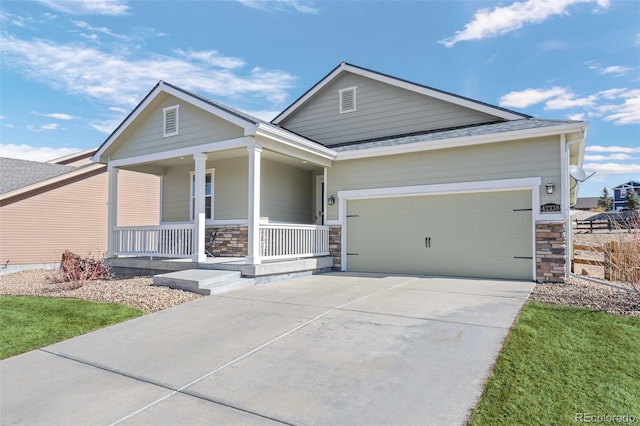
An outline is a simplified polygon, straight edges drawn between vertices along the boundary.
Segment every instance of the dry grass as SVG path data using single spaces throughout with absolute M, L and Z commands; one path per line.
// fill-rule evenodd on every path
M 611 265 L 609 271 L 605 271 L 605 266 L 595 265 L 575 264 L 574 270 L 576 274 L 589 276 L 594 278 L 607 280 L 628 286 L 632 286 L 640 294 L 640 220 L 636 219 L 636 227 L 630 231 L 623 229 L 615 229 L 611 231 L 603 231 L 591 233 L 581 232 L 574 232 L 574 245 L 585 246 L 590 248 L 574 251 L 574 258 L 597 260 L 603 262 L 607 262 Z

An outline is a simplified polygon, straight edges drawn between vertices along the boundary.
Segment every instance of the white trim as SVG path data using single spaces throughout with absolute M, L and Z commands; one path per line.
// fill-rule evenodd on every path
M 305 94 L 272 121 L 274 124 L 278 124 L 284 120 L 316 94 L 336 79 L 342 72 L 350 72 L 377 81 L 425 95 L 451 103 L 499 117 L 510 120 L 517 119 L 523 119 L 522 115 L 513 113 L 502 109 L 475 101 L 448 94 L 413 83 L 401 80 L 394 77 L 384 75 L 347 64 L 343 62 Z
M 338 152 L 335 161 L 339 161 L 373 157 L 426 151 L 501 142 L 538 137 L 552 136 L 581 130 L 587 124 L 577 125 L 573 123 L 563 125 L 542 127 L 542 128 L 529 129 L 472 136 L 468 136 L 439 140 L 427 140 L 413 143 L 370 148 L 348 151 Z
M 536 280 L 536 224 L 541 216 L 539 211 L 540 189 L 542 182 L 542 177 L 534 177 L 530 178 L 523 178 L 487 181 L 424 185 L 397 187 L 338 191 L 339 217 L 339 224 L 342 228 L 341 239 L 341 271 L 347 271 L 347 201 L 359 199 L 438 195 L 524 190 L 531 191 L 532 217 L 532 280 Z M 332 221 L 326 225 L 336 224 Z
M 191 156 L 198 153 L 203 152 L 209 153 L 219 151 L 245 147 L 249 144 L 254 142 L 252 137 L 241 137 L 238 138 L 215 142 L 211 142 L 200 145 L 164 151 L 132 157 L 128 157 L 114 160 L 110 160 L 110 163 L 119 167 L 165 160 L 175 158 Z
M 341 114 L 353 112 L 357 110 L 356 104 L 356 100 L 357 86 L 353 86 L 351 87 L 345 88 L 338 90 L 339 96 L 339 113 Z M 344 109 L 344 97 L 347 92 L 352 92 L 352 108 L 348 109 Z
M 570 199 L 571 195 L 570 193 L 569 174 L 570 152 L 570 146 L 566 139 L 566 134 L 560 134 L 560 162 L 561 168 L 560 175 L 561 183 L 560 181 L 561 211 L 564 216 L 570 209 Z
M 338 191 L 338 197 L 345 199 L 395 197 L 428 195 L 461 193 L 505 191 L 523 189 L 530 189 L 541 186 L 542 177 L 531 177 L 529 178 L 522 178 L 486 181 L 459 182 L 451 183 L 396 187 L 353 190 L 346 190 Z
M 248 251 L 246 259 L 246 263 L 250 265 L 261 264 L 260 251 L 260 213 L 261 171 L 261 160 L 262 146 L 258 144 L 252 144 L 247 147 L 248 154 L 248 210 L 247 214 L 248 218 Z
M 167 137 L 177 135 L 179 134 L 179 112 L 180 104 L 163 108 L 163 137 Z M 171 132 L 167 132 L 167 118 L 168 114 L 173 111 L 175 112 L 175 130 Z
M 193 239 L 194 244 L 192 261 L 200 263 L 206 261 L 205 246 L 205 231 L 206 227 L 205 210 L 205 184 L 206 170 L 207 154 L 203 153 L 197 153 L 193 155 L 194 162 L 195 190 L 194 222 Z
M 255 130 L 255 137 L 263 139 L 259 141 L 264 147 L 274 151 L 294 156 L 296 158 L 313 162 L 322 166 L 330 166 L 332 161 L 336 156 L 336 151 L 302 137 L 268 124 L 260 123 Z M 268 142 L 276 142 L 276 144 Z
M 85 150 L 76 152 L 71 154 L 46 161 L 47 163 L 54 164 L 59 164 L 63 162 L 67 162 L 70 160 L 78 160 L 83 157 L 87 157 L 91 159 L 92 154 L 96 152 L 98 148 L 92 148 Z

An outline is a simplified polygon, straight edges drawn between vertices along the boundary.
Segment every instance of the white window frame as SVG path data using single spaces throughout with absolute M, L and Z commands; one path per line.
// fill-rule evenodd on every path
M 206 188 L 205 191 L 205 198 L 210 196 L 211 202 L 210 217 L 206 217 L 206 212 L 205 215 L 205 221 L 208 222 L 213 221 L 214 217 L 215 191 L 214 180 L 214 176 L 215 168 L 206 169 L 205 174 L 205 182 L 206 180 L 206 175 L 211 175 L 211 193 L 206 195 Z M 195 172 L 190 170 L 189 202 L 189 206 L 190 214 L 189 213 L 190 220 L 194 221 L 194 213 L 195 195 L 194 186 Z
M 339 92 L 339 113 L 341 114 L 345 113 L 354 112 L 356 111 L 356 98 L 357 86 L 347 87 L 349 88 L 340 89 Z M 345 92 L 349 92 L 349 91 L 353 92 L 353 107 L 350 109 L 345 109 L 343 104 L 344 94 Z
M 179 134 L 179 111 L 180 105 L 174 105 L 164 108 L 163 109 L 163 137 L 173 136 Z M 170 111 L 175 111 L 175 131 L 171 132 L 167 132 L 167 116 Z

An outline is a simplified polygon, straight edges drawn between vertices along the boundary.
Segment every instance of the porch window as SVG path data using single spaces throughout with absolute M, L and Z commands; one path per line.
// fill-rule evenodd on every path
M 207 169 L 205 176 L 205 219 L 209 220 L 213 219 L 214 204 L 213 203 L 214 177 L 214 169 Z M 190 180 L 190 213 L 191 221 L 195 219 L 195 172 L 190 172 L 191 179 Z

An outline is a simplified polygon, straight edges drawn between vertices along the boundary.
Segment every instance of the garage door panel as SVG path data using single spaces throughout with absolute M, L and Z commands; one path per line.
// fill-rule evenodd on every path
M 354 271 L 506 278 L 532 279 L 532 259 L 515 259 L 515 257 L 532 257 L 532 219 L 530 191 L 506 191 L 486 193 L 383 198 L 348 201 L 347 253 L 358 253 L 347 257 L 347 270 Z M 430 238 L 429 248 L 424 238 Z

